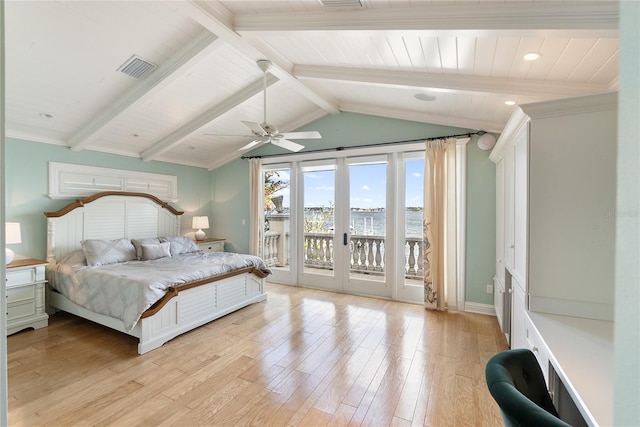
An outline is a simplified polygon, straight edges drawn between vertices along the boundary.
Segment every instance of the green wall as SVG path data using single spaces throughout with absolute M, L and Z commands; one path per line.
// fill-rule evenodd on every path
M 173 204 L 179 209 L 185 211 L 182 222 L 182 234 L 190 232 L 191 217 L 195 215 L 209 215 L 211 228 L 206 231 L 208 235 L 227 239 L 225 250 L 247 253 L 249 244 L 249 172 L 248 161 L 239 159 L 210 172 L 205 169 L 159 162 L 146 163 L 137 158 L 101 153 L 88 150 L 73 152 L 66 147 L 7 138 L 6 151 L 6 203 L 7 221 L 16 221 L 22 224 L 23 243 L 11 246 L 18 256 L 42 258 L 46 257 L 46 220 L 42 212 L 57 210 L 68 204 L 71 200 L 53 200 L 48 197 L 48 161 L 52 161 L 174 175 L 178 177 L 179 201 Z M 492 305 L 493 297 L 485 292 L 486 284 L 491 284 L 494 273 L 495 243 L 495 167 L 488 159 L 489 152 L 478 150 L 475 135 L 467 147 L 467 200 L 466 301 Z M 306 150 L 428 138 L 469 132 L 465 129 L 349 113 L 342 113 L 335 116 L 326 116 L 298 130 L 318 130 L 323 136 L 322 140 L 305 140 Z M 282 153 L 276 147 L 268 145 L 252 151 L 251 155 Z
M 488 160 L 489 152 L 480 150 L 476 145 L 477 135 L 467 145 L 467 205 L 466 298 L 468 302 L 493 305 L 493 296 L 486 293 L 486 284 L 492 284 L 495 271 L 495 165 Z M 316 130 L 322 134 L 322 140 L 304 140 L 305 151 L 324 148 L 346 147 L 358 145 L 428 138 L 470 132 L 466 129 L 348 113 L 343 113 L 333 116 L 326 116 L 297 130 L 301 131 Z M 214 194 L 213 207 L 213 236 L 227 238 L 226 249 L 241 252 L 249 251 L 249 229 L 248 220 L 249 204 L 248 161 L 239 159 L 213 171 Z M 284 153 L 279 148 L 269 144 L 247 153 L 253 156 Z
M 158 162 L 146 163 L 137 158 L 102 153 L 86 150 L 75 153 L 66 147 L 7 138 L 5 147 L 6 167 L 4 172 L 6 193 L 6 221 L 21 222 L 22 244 L 11 245 L 17 256 L 46 259 L 46 219 L 43 212 L 58 210 L 74 200 L 53 200 L 48 197 L 48 161 L 87 165 L 172 175 L 177 175 L 179 202 L 172 204 L 179 209 L 185 211 L 181 224 L 183 234 L 191 231 L 191 218 L 195 215 L 210 215 L 212 194 L 211 174 L 205 169 Z
M 490 151 L 483 151 L 479 149 L 476 143 L 478 136 L 474 137 L 467 145 L 467 170 L 466 183 L 467 187 L 466 212 L 466 237 L 467 241 L 466 260 L 466 301 L 493 305 L 493 295 L 486 293 L 486 284 L 493 284 L 493 277 L 495 273 L 496 239 L 496 227 L 495 218 L 496 210 L 495 187 L 495 165 L 488 158 Z

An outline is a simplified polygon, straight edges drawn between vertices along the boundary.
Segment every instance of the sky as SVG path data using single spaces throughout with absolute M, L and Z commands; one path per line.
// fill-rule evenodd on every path
M 351 165 L 349 171 L 350 183 L 349 187 L 351 207 L 368 208 L 385 208 L 386 192 L 386 164 L 380 164 Z M 304 187 L 305 207 L 314 207 L 335 205 L 335 170 L 316 171 L 304 172 Z M 423 181 L 424 163 L 422 159 L 406 160 L 406 207 L 423 206 Z M 284 195 L 284 206 L 289 206 L 289 197 L 290 187 L 276 193 Z M 289 171 L 280 171 L 279 175 L 282 180 L 289 180 Z

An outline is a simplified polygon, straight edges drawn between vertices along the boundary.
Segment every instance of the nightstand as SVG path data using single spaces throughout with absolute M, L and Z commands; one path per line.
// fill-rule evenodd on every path
M 198 246 L 200 250 L 207 252 L 220 252 L 224 251 L 224 245 L 225 239 L 217 238 L 207 238 L 202 240 L 196 241 L 196 245 Z
M 7 326 L 6 334 L 10 335 L 23 329 L 30 328 L 38 329 L 48 326 L 48 315 L 45 311 L 45 271 L 46 261 L 34 259 L 15 260 L 6 267 Z

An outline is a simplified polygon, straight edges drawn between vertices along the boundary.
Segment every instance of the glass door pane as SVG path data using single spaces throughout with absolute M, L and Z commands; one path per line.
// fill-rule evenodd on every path
M 405 189 L 404 218 L 404 237 L 403 241 L 404 253 L 404 279 L 405 285 L 414 285 L 423 288 L 424 270 L 423 265 L 424 249 L 423 230 L 423 226 L 424 164 L 423 158 L 405 160 Z
M 291 228 L 290 181 L 291 172 L 289 168 L 266 169 L 263 174 L 264 192 L 264 236 L 262 257 L 267 262 L 274 272 L 273 276 L 290 271 L 291 250 L 290 237 Z
M 386 242 L 386 229 L 387 163 L 360 163 L 349 165 L 349 202 L 350 246 L 349 275 L 350 279 L 382 282 L 386 280 L 385 250 Z
M 302 170 L 303 194 L 303 234 L 302 238 L 303 256 L 303 273 L 312 275 L 334 277 L 334 257 L 335 193 L 336 171 L 335 165 L 320 165 L 316 166 L 305 166 Z

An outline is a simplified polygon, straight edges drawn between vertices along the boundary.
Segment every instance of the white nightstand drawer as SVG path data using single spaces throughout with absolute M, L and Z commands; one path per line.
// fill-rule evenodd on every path
M 224 251 L 224 239 L 218 239 L 220 240 L 208 241 L 195 241 L 199 249 L 206 252 L 220 252 Z
M 29 300 L 29 299 L 34 300 L 35 298 L 35 286 L 21 286 L 23 287 L 9 288 L 6 291 L 7 302 L 8 304 L 20 301 Z
M 6 279 L 7 287 L 17 286 L 36 282 L 37 280 L 36 276 L 37 276 L 35 267 L 29 269 L 14 271 L 6 271 Z
M 35 301 L 33 300 L 27 300 L 19 303 L 15 303 L 7 306 L 7 317 L 8 321 L 13 322 L 20 319 L 34 316 L 36 313 Z

